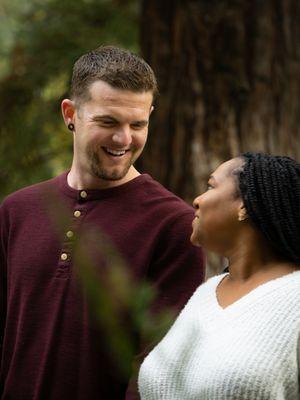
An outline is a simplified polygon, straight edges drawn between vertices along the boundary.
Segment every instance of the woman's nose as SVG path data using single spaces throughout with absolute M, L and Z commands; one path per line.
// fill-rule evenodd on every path
M 199 207 L 199 197 L 198 197 L 194 199 L 193 203 L 193 207 L 196 209 L 200 208 Z

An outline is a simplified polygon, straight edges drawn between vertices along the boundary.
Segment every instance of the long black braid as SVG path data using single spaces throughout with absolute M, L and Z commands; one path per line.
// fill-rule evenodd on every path
M 300 265 L 300 164 L 288 157 L 274 156 L 261 153 L 248 153 L 240 155 L 246 161 L 238 172 L 239 187 L 248 215 L 255 226 L 261 231 L 271 244 L 274 250 L 288 261 Z

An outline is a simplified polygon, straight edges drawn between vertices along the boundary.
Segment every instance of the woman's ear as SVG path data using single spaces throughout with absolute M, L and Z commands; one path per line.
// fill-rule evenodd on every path
M 240 222 L 248 219 L 248 215 L 245 205 L 242 203 L 239 209 L 238 214 L 238 221 L 240 221 Z

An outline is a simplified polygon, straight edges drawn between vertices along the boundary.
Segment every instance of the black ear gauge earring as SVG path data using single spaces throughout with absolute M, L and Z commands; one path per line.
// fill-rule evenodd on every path
M 74 127 L 75 128 L 73 123 L 69 123 L 68 125 L 68 129 L 71 131 L 74 131 Z

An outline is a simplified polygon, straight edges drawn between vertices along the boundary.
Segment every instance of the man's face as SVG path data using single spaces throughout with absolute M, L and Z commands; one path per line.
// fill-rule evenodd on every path
M 129 172 L 131 167 L 143 150 L 147 139 L 149 118 L 152 108 L 153 97 L 151 92 L 138 93 L 126 90 L 117 89 L 100 80 L 93 83 L 89 89 L 90 99 L 79 106 L 75 111 L 73 120 L 75 125 L 74 144 L 74 164 L 80 172 L 89 174 L 107 182 L 122 181 Z

